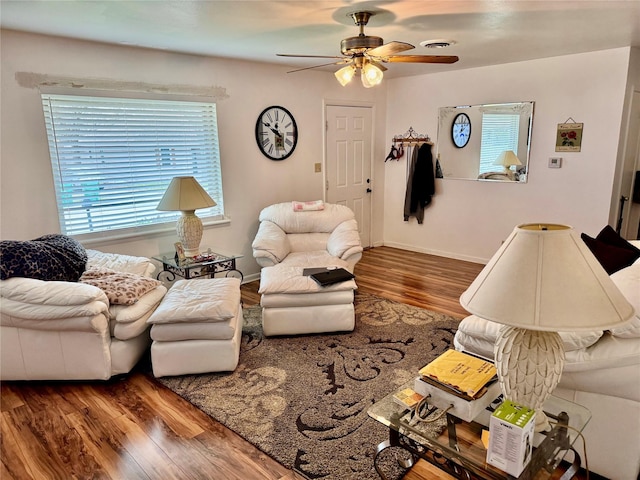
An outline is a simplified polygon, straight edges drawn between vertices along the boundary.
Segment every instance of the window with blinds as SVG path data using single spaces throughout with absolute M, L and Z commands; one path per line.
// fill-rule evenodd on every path
M 482 118 L 481 152 L 480 157 L 480 165 L 479 174 L 500 171 L 504 168 L 494 164 L 502 152 L 507 150 L 511 150 L 517 154 L 518 150 L 518 139 L 520 114 L 487 113 L 483 113 Z
M 180 212 L 157 212 L 156 208 L 173 176 L 193 176 L 217 203 L 214 207 L 198 210 L 198 217 L 223 218 L 224 206 L 217 131 L 216 104 L 210 103 L 42 94 L 42 101 L 50 152 L 61 231 L 68 235 L 99 234 L 104 237 L 106 232 L 122 234 L 144 231 L 144 227 L 175 221 Z

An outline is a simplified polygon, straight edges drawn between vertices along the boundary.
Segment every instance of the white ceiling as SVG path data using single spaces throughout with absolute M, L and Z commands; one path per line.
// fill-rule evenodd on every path
M 613 1 L 569 0 L 433 0 L 339 1 L 187 0 L 0 0 L 0 25 L 4 28 L 118 44 L 195 54 L 237 58 L 283 65 L 283 71 L 325 63 L 317 59 L 296 59 L 277 57 L 276 53 L 324 55 L 340 55 L 340 42 L 343 38 L 358 35 L 358 29 L 348 14 L 364 10 L 377 13 L 365 29 L 366 34 L 382 37 L 386 43 L 393 40 L 412 43 L 416 48 L 403 53 L 425 55 L 459 55 L 460 61 L 453 65 L 411 64 L 404 63 L 388 65 L 387 78 L 476 67 L 628 46 L 640 47 L 640 0 Z M 442 49 L 430 49 L 420 46 L 420 42 L 434 39 L 455 40 L 456 45 Z M 334 71 L 340 67 L 332 66 L 326 70 Z

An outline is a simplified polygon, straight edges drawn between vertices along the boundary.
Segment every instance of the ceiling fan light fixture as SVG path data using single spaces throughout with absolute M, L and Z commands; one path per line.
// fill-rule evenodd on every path
M 350 82 L 354 76 L 356 72 L 356 67 L 353 65 L 348 65 L 335 72 L 335 76 L 336 78 L 342 86 L 346 86 Z
M 363 66 L 361 76 L 362 83 L 365 88 L 370 88 L 376 85 L 380 84 L 383 78 L 383 73 L 381 69 L 369 62 Z
M 385 44 L 381 37 L 365 35 L 364 28 L 371 16 L 376 12 L 361 11 L 349 14 L 360 30 L 358 36 L 347 37 L 341 41 L 341 56 L 276 54 L 279 56 L 307 58 L 321 58 L 334 60 L 332 62 L 292 70 L 287 73 L 323 67 L 330 65 L 349 65 L 340 69 L 334 74 L 343 87 L 347 85 L 356 73 L 360 73 L 362 82 L 365 88 L 370 88 L 381 83 L 383 74 L 388 69 L 382 63 L 421 63 L 452 64 L 459 60 L 458 56 L 435 55 L 398 55 L 402 52 L 414 49 L 414 45 L 404 42 L 392 41 Z M 424 46 L 430 48 L 444 47 L 457 43 L 451 40 L 433 40 L 420 43 Z

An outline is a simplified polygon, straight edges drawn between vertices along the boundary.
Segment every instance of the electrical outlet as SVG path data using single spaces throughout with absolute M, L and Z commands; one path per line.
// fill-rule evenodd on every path
M 314 164 L 315 172 L 316 173 L 320 173 L 321 171 L 321 163 L 316 163 Z
M 562 164 L 562 157 L 550 157 L 549 160 L 548 167 L 551 168 L 561 168 Z

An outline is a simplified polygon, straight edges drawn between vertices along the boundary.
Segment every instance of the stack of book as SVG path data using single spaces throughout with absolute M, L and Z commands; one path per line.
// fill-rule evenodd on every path
M 487 385 L 496 380 L 496 368 L 492 363 L 482 359 L 465 353 L 450 349 L 419 370 L 421 380 L 437 387 L 451 394 L 470 401 L 481 397 L 487 392 Z

